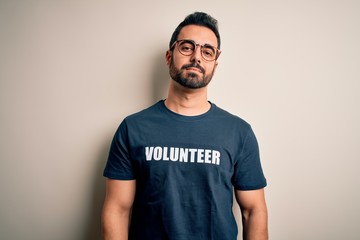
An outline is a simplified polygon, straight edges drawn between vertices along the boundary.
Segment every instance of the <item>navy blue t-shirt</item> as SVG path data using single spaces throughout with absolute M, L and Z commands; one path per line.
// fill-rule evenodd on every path
M 129 116 L 124 119 L 114 136 L 105 170 L 103 175 L 111 179 L 126 180 L 136 179 L 136 194 L 133 207 L 129 237 L 132 240 L 166 240 L 237 240 L 237 226 L 232 212 L 233 196 L 233 187 L 237 190 L 253 190 L 263 188 L 267 185 L 260 162 L 257 140 L 249 124 L 240 118 L 223 110 L 212 103 L 210 109 L 207 113 L 196 116 L 185 116 L 177 114 L 167 109 L 163 100 L 138 113 Z

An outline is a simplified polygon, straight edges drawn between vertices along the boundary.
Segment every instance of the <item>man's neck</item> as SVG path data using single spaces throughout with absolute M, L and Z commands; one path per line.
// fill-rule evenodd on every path
M 193 116 L 200 115 L 205 113 L 210 110 L 211 105 L 207 99 L 207 87 L 202 88 L 198 89 L 190 89 L 180 86 L 176 83 L 171 83 L 169 89 L 168 97 L 165 101 L 165 104 L 168 109 L 181 115 L 189 116 Z

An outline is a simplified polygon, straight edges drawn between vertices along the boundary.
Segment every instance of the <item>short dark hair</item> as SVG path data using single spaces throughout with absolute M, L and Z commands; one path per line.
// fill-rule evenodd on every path
M 209 15 L 203 12 L 194 12 L 194 13 L 187 16 L 177 27 L 173 33 L 171 39 L 170 38 L 169 49 L 177 39 L 178 36 L 183 27 L 190 25 L 195 25 L 199 26 L 206 27 L 213 31 L 217 39 L 218 44 L 217 48 L 220 49 L 220 43 L 221 43 L 220 39 L 220 35 L 218 29 L 218 21 Z

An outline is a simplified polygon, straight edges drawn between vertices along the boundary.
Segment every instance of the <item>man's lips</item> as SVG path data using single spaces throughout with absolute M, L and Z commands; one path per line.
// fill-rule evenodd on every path
M 196 67 L 187 67 L 186 70 L 199 72 L 202 73 L 202 70 Z

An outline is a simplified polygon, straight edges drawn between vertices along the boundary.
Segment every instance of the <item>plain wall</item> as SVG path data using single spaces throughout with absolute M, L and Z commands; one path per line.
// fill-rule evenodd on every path
M 209 100 L 250 122 L 260 143 L 263 167 L 269 184 L 266 191 L 269 214 L 270 239 L 282 240 L 313 239 L 360 239 L 359 151 L 360 147 L 360 2 L 345 0 L 315 0 L 291 1 L 287 0 L 193 1 L 102 1 L 98 0 L 40 1 L 0 0 L 0 7 L 0 234 L 0 239 L 53 240 L 100 239 L 100 214 L 105 191 L 102 173 L 113 134 L 124 117 L 166 97 L 168 78 L 165 55 L 170 37 L 177 24 L 187 15 L 195 11 L 205 11 L 218 19 L 222 40 L 222 53 L 217 71 L 209 88 Z M 238 222 L 240 217 L 238 206 L 233 206 Z

